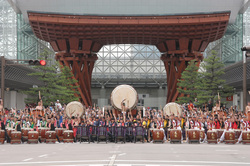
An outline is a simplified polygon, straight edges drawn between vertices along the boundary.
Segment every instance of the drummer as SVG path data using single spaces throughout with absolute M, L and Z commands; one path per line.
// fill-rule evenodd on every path
M 248 124 L 246 116 L 243 116 L 243 119 L 241 121 L 241 130 L 244 131 L 250 131 L 250 127 L 249 129 Z M 242 131 L 241 134 L 239 138 L 238 139 L 237 143 L 240 143 L 242 140 Z
M 40 122 L 40 127 L 46 127 L 47 126 L 47 122 L 45 118 L 46 117 L 42 117 L 42 120 Z
M 181 131 L 182 133 L 181 127 L 181 123 L 178 116 L 175 116 L 175 120 L 174 118 L 172 122 L 173 129 L 176 129 Z M 183 140 L 183 134 L 181 134 L 181 143 Z
M 228 131 L 232 130 L 232 125 L 231 118 L 229 117 L 227 117 L 227 121 L 225 121 L 225 129 L 221 137 L 219 142 L 217 143 L 222 143 L 220 142 L 224 141 L 225 136 L 225 132 Z

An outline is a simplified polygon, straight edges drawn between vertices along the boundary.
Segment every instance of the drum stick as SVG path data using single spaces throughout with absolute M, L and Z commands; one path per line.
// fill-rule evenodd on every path
M 41 101 L 41 95 L 39 90 L 39 98 Z

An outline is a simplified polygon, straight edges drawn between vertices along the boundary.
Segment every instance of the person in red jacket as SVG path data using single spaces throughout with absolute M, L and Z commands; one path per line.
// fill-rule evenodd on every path
M 216 129 L 221 129 L 220 122 L 219 123 L 218 118 L 215 118 L 214 124 Z

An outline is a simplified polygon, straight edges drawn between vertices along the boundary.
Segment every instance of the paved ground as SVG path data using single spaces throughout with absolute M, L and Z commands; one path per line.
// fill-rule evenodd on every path
M 86 144 L 88 143 L 50 144 L 46 144 L 42 144 L 28 145 L 30 144 L 12 145 L 8 144 L 0 145 L 0 165 L 8 166 L 9 165 L 35 165 L 42 166 L 46 165 L 51 166 L 57 166 L 61 165 L 65 166 L 100 165 L 116 165 L 120 166 L 133 165 L 155 165 L 184 166 L 216 166 L 229 165 L 233 166 L 238 165 L 250 165 L 250 146 L 238 144 L 236 145 L 229 145 L 221 144 L 217 145 L 201 144 L 169 144 L 135 143 L 118 144 L 110 143 L 94 143 Z

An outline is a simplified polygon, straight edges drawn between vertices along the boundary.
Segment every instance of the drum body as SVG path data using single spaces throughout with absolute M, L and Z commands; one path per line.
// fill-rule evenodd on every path
M 209 130 L 207 132 L 207 142 L 210 143 L 208 144 L 213 143 L 217 144 L 218 134 L 218 132 L 217 131 Z
M 200 139 L 203 140 L 205 139 L 205 131 L 204 130 L 200 130 Z
M 176 143 L 181 143 L 181 134 L 182 134 L 181 130 L 173 129 L 169 129 L 170 133 L 170 142 L 173 143 L 178 142 Z
M 234 130 L 235 132 L 235 138 L 236 142 L 237 142 L 240 136 L 242 131 L 240 129 L 236 129 Z
M 56 141 L 56 132 L 54 131 L 46 131 L 45 135 L 46 139 L 46 143 L 55 143 Z
M 37 131 L 29 131 L 28 134 L 28 142 L 29 144 L 33 143 L 37 144 L 38 142 L 39 135 Z
M 235 131 L 226 131 L 225 134 L 225 143 L 228 144 L 235 144 L 236 143 L 235 138 Z
M 187 129 L 187 134 L 189 139 L 189 143 L 194 143 L 192 142 L 199 143 L 200 143 L 200 130 L 193 129 L 189 129 L 188 131 Z
M 4 144 L 5 138 L 5 131 L 4 130 L 0 130 L 0 144 Z
M 40 135 L 41 142 L 45 142 L 46 140 L 46 132 L 50 130 L 49 128 L 41 128 L 39 135 Z
M 69 142 L 73 143 L 74 142 L 74 138 L 73 131 L 71 130 L 65 130 L 63 133 L 63 142 L 69 143 Z
M 153 139 L 153 143 L 158 142 L 162 142 L 163 144 L 164 140 L 164 131 L 159 129 L 156 129 L 152 130 Z
M 220 139 L 224 131 L 224 129 L 217 129 L 217 138 Z
M 55 131 L 56 131 L 56 135 L 57 135 L 60 141 L 63 141 L 63 133 L 65 129 L 61 128 L 56 128 Z
M 23 140 L 24 141 L 28 141 L 28 132 L 32 130 L 31 128 L 23 128 L 21 129 Z
M 34 117 L 38 118 L 39 115 L 44 116 L 44 111 L 42 110 L 34 110 L 32 111 L 34 116 Z
M 122 108 L 122 101 L 126 108 L 131 109 L 135 108 L 138 102 L 138 95 L 136 91 L 132 86 L 128 85 L 119 85 L 112 91 L 111 96 L 111 105 L 116 109 L 121 110 Z
M 21 132 L 19 131 L 12 131 L 11 134 L 11 144 L 21 144 Z
M 245 144 L 250 144 L 250 131 L 242 131 L 242 143 Z

